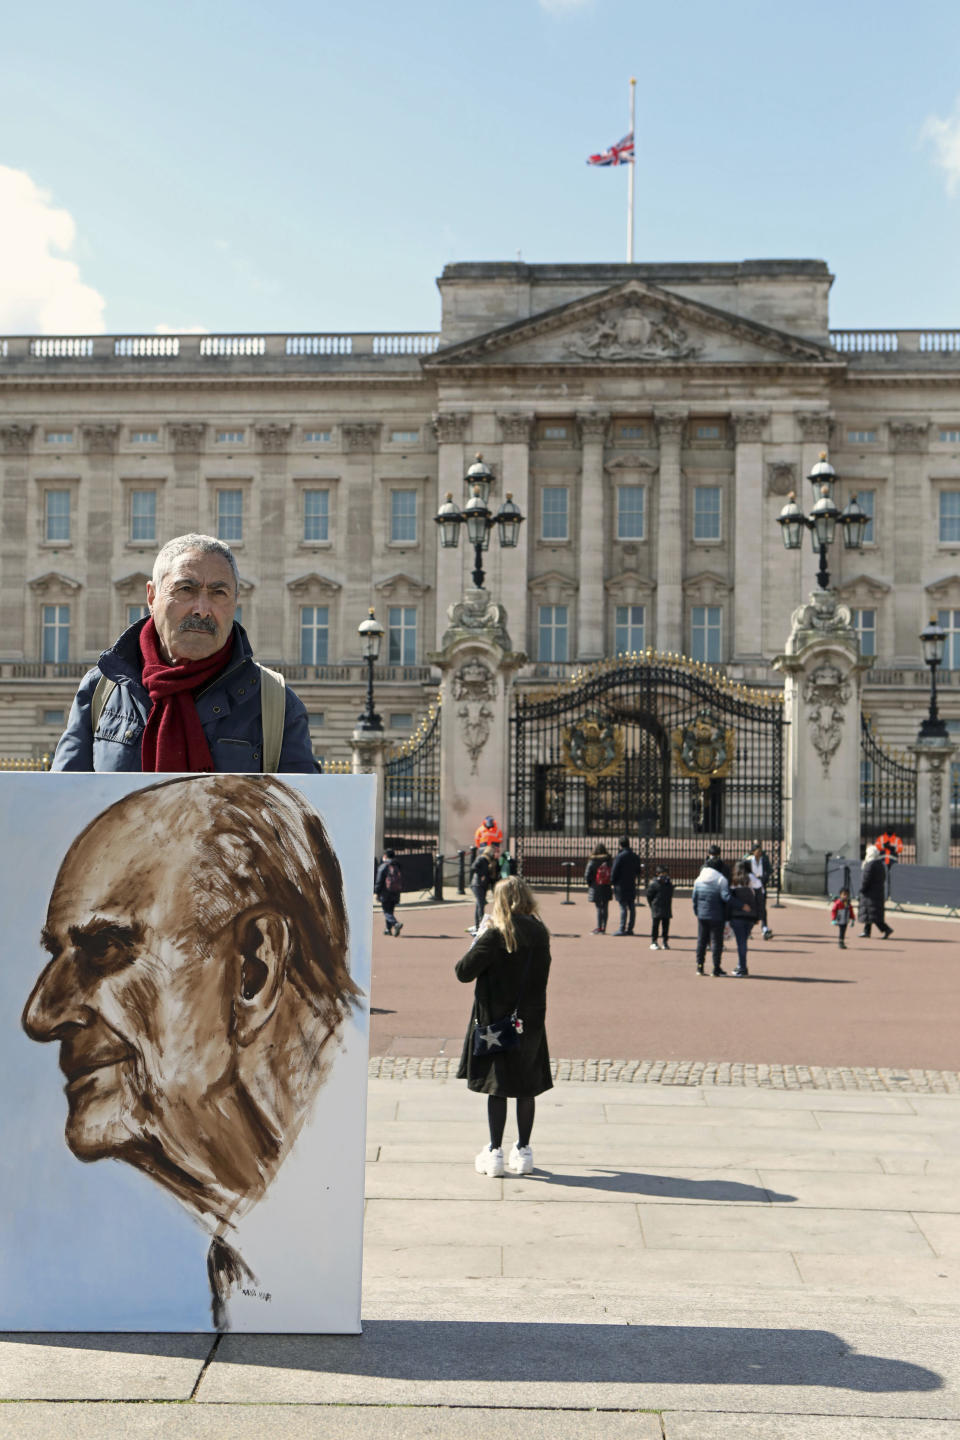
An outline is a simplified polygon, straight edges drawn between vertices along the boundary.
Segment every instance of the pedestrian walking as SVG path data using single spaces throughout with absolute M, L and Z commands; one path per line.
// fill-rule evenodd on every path
M 653 878 L 646 888 L 646 898 L 651 914 L 651 950 L 669 949 L 669 933 L 672 916 L 672 899 L 674 884 L 664 865 L 659 865 Z M 659 935 L 661 943 L 657 944 Z
M 396 860 L 394 850 L 388 848 L 384 852 L 375 877 L 374 892 L 379 901 L 385 924 L 385 935 L 397 937 L 402 932 L 403 924 L 395 918 L 395 909 L 401 898 L 403 889 L 401 868 Z
M 892 928 L 885 923 L 886 867 L 875 845 L 867 845 L 861 874 L 859 915 L 862 928 L 860 934 L 862 938 L 870 938 L 872 925 L 877 925 L 885 941 L 893 933 Z
M 831 905 L 831 916 L 832 924 L 838 927 L 838 940 L 839 948 L 846 948 L 845 936 L 848 924 L 855 922 L 856 918 L 848 888 L 844 887 Z
M 612 880 L 611 859 L 608 848 L 600 841 L 596 846 L 587 864 L 584 877 L 588 890 L 588 898 L 595 906 L 597 923 L 592 933 L 601 934 L 606 932 L 609 904 L 612 893 Z
M 490 1143 L 475 1156 L 476 1172 L 492 1177 L 503 1176 L 505 1167 L 502 1145 L 509 1097 L 516 1099 L 517 1139 L 506 1161 L 506 1168 L 520 1176 L 533 1171 L 533 1154 L 530 1141 L 535 1115 L 535 1097 L 553 1087 L 545 1026 L 546 992 L 551 960 L 549 933 L 539 916 L 535 897 L 524 881 L 515 875 L 497 883 L 490 912 L 469 950 L 456 965 L 456 977 L 463 983 L 475 982 L 474 1001 L 457 1075 L 475 1092 L 486 1094 Z M 489 1029 L 515 1014 L 519 1033 L 512 1048 L 484 1051 L 489 1042 Z
M 741 862 L 746 866 L 749 876 L 749 883 L 756 893 L 758 912 L 763 940 L 773 939 L 773 933 L 768 924 L 767 915 L 767 892 L 772 875 L 772 864 L 759 839 L 751 841 L 751 849 Z
M 636 906 L 636 893 L 637 881 L 641 868 L 640 858 L 630 845 L 629 837 L 623 835 L 619 842 L 619 849 L 611 868 L 611 876 L 614 894 L 620 906 L 620 928 L 612 934 L 616 936 L 630 935 L 634 933 Z
M 718 857 L 711 854 L 701 870 L 693 887 L 692 903 L 698 926 L 696 953 L 697 974 L 703 975 L 707 948 L 711 950 L 713 976 L 722 976 L 726 974 L 721 965 L 724 932 L 730 889 L 727 878 L 719 867 Z
M 469 933 L 476 934 L 483 919 L 487 896 L 497 880 L 496 852 L 492 846 L 487 846 L 478 852 L 471 868 L 471 889 L 475 899 L 475 914 L 473 927 L 468 927 Z
M 729 921 L 738 952 L 738 965 L 732 974 L 738 978 L 748 977 L 747 953 L 749 938 L 755 924 L 761 919 L 759 891 L 751 882 L 752 875 L 746 864 L 742 862 L 735 868 L 728 907 Z

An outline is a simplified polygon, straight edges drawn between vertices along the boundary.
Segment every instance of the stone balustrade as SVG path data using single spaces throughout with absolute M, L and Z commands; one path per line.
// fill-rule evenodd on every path
M 947 358 L 953 360 L 960 356 L 960 329 L 910 329 L 906 330 L 830 330 L 829 337 L 832 347 L 851 361 L 869 363 L 879 360 L 902 360 L 907 356 L 911 362 Z
M 361 332 L 313 334 L 250 334 L 216 335 L 210 334 L 99 336 L 16 336 L 0 339 L 0 364 L 4 371 L 14 368 L 55 367 L 59 374 L 65 365 L 74 363 L 90 368 L 146 362 L 164 370 L 193 370 L 216 366 L 217 362 L 241 361 L 256 373 L 258 362 L 268 368 L 298 369 L 313 364 L 347 359 L 415 361 L 438 350 L 441 336 L 434 332 L 389 333 Z

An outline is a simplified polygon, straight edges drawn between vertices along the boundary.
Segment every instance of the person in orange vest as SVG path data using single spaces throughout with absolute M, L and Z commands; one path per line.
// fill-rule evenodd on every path
M 503 839 L 503 832 L 500 826 L 496 824 L 493 815 L 488 815 L 477 829 L 475 833 L 474 844 L 478 851 L 487 846 L 501 846 Z

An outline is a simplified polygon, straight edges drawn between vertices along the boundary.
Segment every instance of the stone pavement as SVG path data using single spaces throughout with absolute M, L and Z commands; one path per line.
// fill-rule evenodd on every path
M 451 1078 L 391 1078 L 382 1073 L 371 1080 L 363 1336 L 5 1336 L 0 1345 L 0 1440 L 47 1437 L 207 1437 L 459 1440 L 503 1428 L 540 1440 L 741 1440 L 959 1440 L 960 1425 L 960 1095 L 809 1085 L 793 1090 L 750 1084 L 563 1081 L 538 1102 L 534 1175 L 491 1180 L 476 1174 L 471 1160 L 484 1138 L 484 1102 Z

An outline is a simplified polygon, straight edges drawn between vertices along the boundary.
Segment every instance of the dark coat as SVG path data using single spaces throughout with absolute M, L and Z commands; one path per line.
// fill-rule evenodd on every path
M 374 892 L 381 900 L 385 894 L 396 901 L 400 899 L 402 892 L 402 869 L 397 859 L 383 861 L 379 866 L 376 873 L 374 885 Z M 400 874 L 401 890 L 388 890 L 386 886 L 386 875 L 392 865 Z
M 588 889 L 588 898 L 595 903 L 601 903 L 610 900 L 612 892 L 612 881 L 602 886 L 596 883 L 596 873 L 601 863 L 606 863 L 612 870 L 612 863 L 610 857 L 592 857 L 587 865 L 584 878 Z
M 672 918 L 672 898 L 674 886 L 672 879 L 668 876 L 661 876 L 653 879 L 647 887 L 646 896 L 652 918 L 663 920 Z
M 637 879 L 643 866 L 638 854 L 629 848 L 620 849 L 613 862 L 612 869 L 612 884 L 618 899 L 635 898 Z
M 498 876 L 494 866 L 482 851 L 475 859 L 471 868 L 471 876 L 470 883 L 474 893 L 485 897 L 487 893 L 496 883 Z
M 467 1080 L 469 1090 L 500 1096 L 535 1096 L 553 1087 L 545 1028 L 546 990 L 551 960 L 548 930 L 540 921 L 530 916 L 514 916 L 519 949 L 513 955 L 507 952 L 503 936 L 495 927 L 488 927 L 456 965 L 456 977 L 465 984 L 476 980 L 474 1001 L 457 1076 Z M 524 1026 L 519 1047 L 502 1055 L 473 1056 L 472 1047 L 475 1019 L 483 1026 L 510 1015 L 517 1001 L 524 966 L 529 958 L 529 969 L 518 1010 Z
M 749 886 L 738 886 L 731 889 L 728 907 L 728 916 L 730 920 L 746 920 L 753 924 L 759 919 L 759 906 L 757 898 L 757 892 Z
M 864 865 L 861 873 L 859 917 L 861 925 L 874 924 L 882 927 L 885 923 L 884 911 L 886 892 L 886 867 L 882 860 L 876 858 Z
M 143 683 L 139 636 L 146 619 L 124 631 L 115 644 L 101 654 L 98 665 L 83 677 L 72 706 L 66 730 L 59 741 L 51 769 L 61 771 L 141 772 L 141 742 L 152 703 Z M 225 669 L 194 698 L 216 772 L 255 773 L 261 771 L 263 742 L 260 701 L 260 676 L 246 632 L 235 622 L 232 656 Z M 290 687 L 285 688 L 285 725 L 278 771 L 286 773 L 315 773 L 306 708 Z M 116 684 L 104 705 L 94 737 L 91 726 L 91 701 L 102 674 Z

